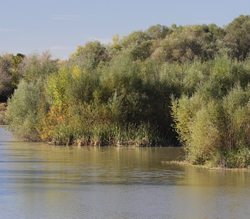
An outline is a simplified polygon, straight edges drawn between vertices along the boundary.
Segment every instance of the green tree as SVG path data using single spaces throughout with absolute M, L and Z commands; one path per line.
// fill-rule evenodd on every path
M 240 16 L 236 18 L 228 25 L 227 25 L 225 29 L 226 33 L 224 40 L 226 44 L 231 50 L 232 56 L 238 59 L 242 60 L 246 58 L 248 53 L 249 53 L 250 47 L 250 16 L 248 15 L 240 15 Z
M 167 35 L 165 39 L 161 41 L 159 49 L 158 47 L 151 56 L 153 59 L 162 62 L 167 62 L 165 61 L 174 62 L 179 62 L 183 63 L 184 62 L 193 60 L 196 56 L 201 56 L 202 48 L 202 42 L 198 41 L 193 30 L 192 31 L 192 27 L 182 27 L 175 31 L 171 34 Z
M 5 121 L 10 124 L 9 128 L 16 133 L 19 137 L 34 141 L 39 140 L 40 138 L 37 132 L 37 127 L 41 119 L 39 115 L 42 111 L 44 103 L 44 98 L 42 98 L 43 94 L 42 92 L 43 88 L 43 84 L 41 80 L 39 80 L 36 82 L 28 82 L 22 79 L 19 84 L 17 88 L 12 96 L 8 101 L 8 106 L 7 111 L 5 117 Z
M 108 52 L 105 46 L 103 46 L 99 41 L 95 41 L 93 42 L 87 42 L 84 47 L 80 46 L 78 46 L 76 52 L 71 55 L 71 60 L 72 60 L 79 65 L 80 65 L 85 68 L 90 69 L 95 69 L 101 61 L 102 62 L 106 62 L 110 61 L 110 57 Z
M 56 60 L 52 60 L 52 57 L 49 51 L 47 51 L 42 53 L 42 55 L 37 54 L 39 53 L 34 53 L 24 58 L 20 66 L 20 72 L 23 76 L 26 81 L 36 81 L 40 78 L 41 79 L 46 80 L 51 73 L 58 71 L 57 62 Z
M 152 42 L 150 36 L 146 33 L 141 30 L 137 31 L 134 31 L 130 34 L 126 36 L 125 35 L 121 41 L 121 45 L 124 53 L 129 55 L 129 57 L 133 60 L 144 60 L 150 56 L 152 52 L 151 49 Z
M 23 60 L 23 55 L 21 54 L 14 55 L 12 54 L 6 54 L 1 57 L 0 58 L 0 99 L 2 99 L 2 101 L 6 101 L 7 99 L 13 92 L 19 82 L 19 81 L 22 76 L 20 73 L 20 67 Z
M 166 36 L 167 35 L 172 33 L 172 30 L 167 27 L 168 26 L 158 24 L 157 25 L 153 25 L 148 28 L 145 32 L 146 33 L 149 35 L 150 39 L 155 39 L 153 40 L 160 39 L 164 39 Z

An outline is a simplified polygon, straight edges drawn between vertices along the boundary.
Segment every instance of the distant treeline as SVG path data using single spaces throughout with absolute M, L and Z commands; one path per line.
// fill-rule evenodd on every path
M 35 53 L 27 56 L 6 54 L 0 57 L 0 94 L 2 99 L 8 98 L 8 108 L 5 114 L 5 119 L 12 131 L 23 138 L 35 141 L 42 140 L 53 144 L 76 145 L 125 145 L 154 146 L 183 145 L 185 149 L 187 160 L 195 164 L 205 164 L 214 166 L 237 167 L 248 167 L 250 163 L 250 58 L 250 16 L 239 15 L 233 22 L 222 28 L 214 24 L 204 25 L 178 26 L 174 24 L 170 27 L 159 25 L 152 26 L 144 31 L 135 31 L 128 35 L 121 37 L 114 35 L 112 44 L 104 45 L 97 41 L 87 43 L 83 46 L 79 46 L 74 54 L 67 60 L 52 60 L 48 51 L 40 55 Z

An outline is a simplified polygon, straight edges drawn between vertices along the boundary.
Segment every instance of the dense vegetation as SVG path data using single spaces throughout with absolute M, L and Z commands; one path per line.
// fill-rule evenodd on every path
M 21 137 L 31 140 L 41 140 L 55 144 L 94 145 L 130 145 L 151 146 L 175 144 L 182 144 L 185 149 L 188 161 L 194 164 L 205 164 L 214 166 L 233 167 L 248 167 L 250 163 L 250 62 L 249 54 L 250 48 L 250 17 L 241 15 L 224 28 L 219 27 L 214 24 L 206 25 L 178 26 L 174 25 L 170 27 L 155 25 L 144 31 L 135 31 L 128 35 L 121 38 L 117 35 L 113 37 L 113 43 L 109 45 L 102 45 L 99 41 L 89 42 L 84 46 L 79 46 L 74 54 L 67 60 L 52 60 L 48 51 L 42 55 L 34 54 L 28 56 L 7 54 L 0 57 L 0 96 L 5 97 L 10 97 L 8 101 L 8 109 L 5 115 L 5 121 L 9 124 L 11 129 Z

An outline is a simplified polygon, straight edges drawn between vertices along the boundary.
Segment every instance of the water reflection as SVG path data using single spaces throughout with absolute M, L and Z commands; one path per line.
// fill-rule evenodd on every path
M 250 213 L 248 206 L 250 190 L 249 182 L 250 178 L 250 172 L 219 170 L 210 170 L 197 167 L 186 166 L 182 166 L 184 177 L 175 182 L 180 186 L 178 190 L 178 195 L 182 197 L 182 199 L 177 201 L 182 205 L 182 211 L 186 212 L 187 215 L 192 215 L 193 218 L 246 218 Z
M 250 213 L 248 206 L 250 191 L 250 174 L 246 172 L 233 172 L 217 170 L 207 170 L 188 166 L 164 165 L 160 161 L 181 160 L 184 152 L 179 148 L 149 148 L 105 147 L 101 148 L 89 147 L 75 147 L 51 146 L 39 143 L 30 143 L 14 141 L 0 128 L 0 212 L 4 218 L 239 218 L 247 217 Z
M 81 184 L 98 183 L 113 184 L 117 183 L 122 184 L 162 184 L 172 183 L 174 178 L 179 176 L 178 168 L 166 170 L 160 161 L 163 160 L 177 158 L 182 156 L 181 150 L 174 148 L 133 148 L 121 147 L 123 148 L 111 147 L 96 148 L 94 147 L 73 147 L 51 146 L 41 144 L 14 142 L 9 145 L 7 160 L 2 161 L 10 166 L 16 164 L 15 170 L 8 170 L 8 174 L 14 174 L 19 183 L 52 183 L 68 183 Z

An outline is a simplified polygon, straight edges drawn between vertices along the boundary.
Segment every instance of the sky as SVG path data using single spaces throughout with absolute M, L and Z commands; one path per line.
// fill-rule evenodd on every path
M 33 0 L 1 0 L 0 23 L 0 54 L 10 53 L 14 54 L 21 53 L 27 55 L 31 54 L 36 51 L 40 53 L 50 50 L 53 58 L 68 58 L 70 54 L 74 53 L 78 45 L 83 45 L 87 42 L 97 40 L 104 44 L 111 43 L 114 35 L 119 34 L 120 36 L 127 35 L 136 30 L 146 30 L 152 25 L 160 24 L 170 26 L 174 23 L 178 25 L 208 24 L 213 23 L 222 27 L 230 23 L 241 14 L 246 15 L 250 14 L 250 0 L 125 0 L 43 0 L 39 1 Z

